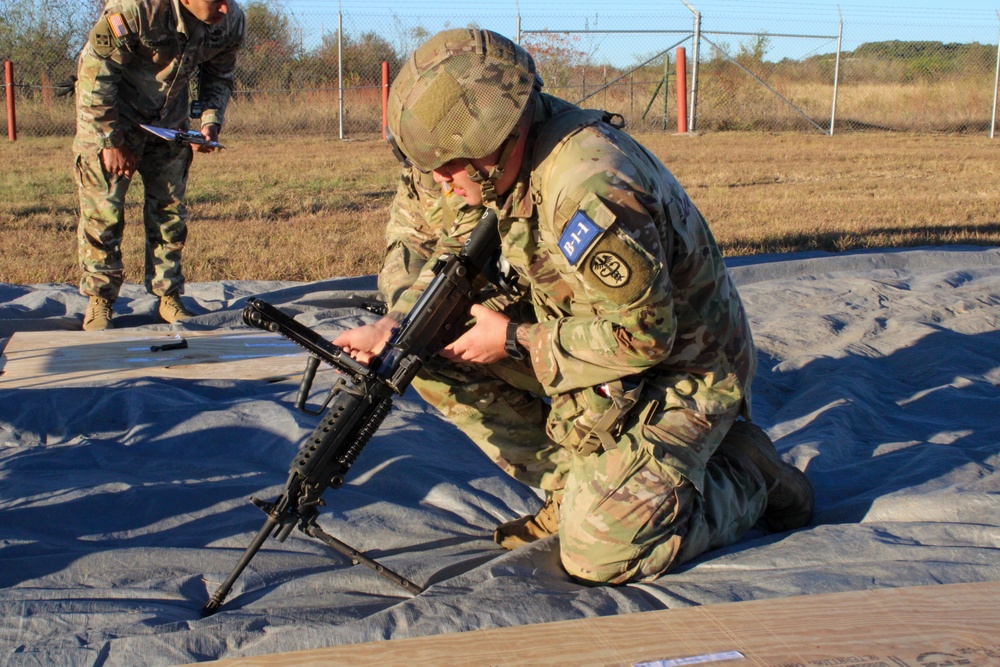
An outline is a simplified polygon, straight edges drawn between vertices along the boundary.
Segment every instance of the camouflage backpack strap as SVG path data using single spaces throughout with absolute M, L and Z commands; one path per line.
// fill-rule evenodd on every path
M 639 402 L 641 393 L 646 381 L 640 374 L 606 383 L 594 389 L 601 395 L 609 399 L 611 404 L 575 450 L 585 457 L 595 452 L 608 451 L 616 448 L 616 440 L 621 434 L 625 423 L 634 408 Z M 654 400 L 647 405 L 645 412 L 656 409 L 658 402 Z

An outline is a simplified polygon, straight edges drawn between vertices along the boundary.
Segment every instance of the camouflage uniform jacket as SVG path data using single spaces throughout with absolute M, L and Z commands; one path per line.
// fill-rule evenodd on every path
M 76 90 L 77 108 L 77 134 L 75 150 L 116 147 L 123 145 L 122 120 L 179 129 L 187 128 L 189 83 L 196 72 L 200 72 L 198 80 L 200 99 L 205 110 L 201 120 L 203 124 L 221 123 L 233 89 L 236 54 L 244 35 L 244 14 L 235 2 L 230 1 L 228 15 L 217 24 L 207 25 L 195 19 L 182 9 L 179 0 L 110 0 L 79 56 Z
M 390 307 L 401 316 L 408 312 L 433 274 L 429 272 L 421 273 L 428 261 L 446 252 L 458 252 L 480 217 L 483 209 L 467 205 L 463 198 L 456 195 L 443 195 L 440 185 L 434 181 L 432 176 L 411 168 L 404 168 L 396 195 L 392 203 L 386 234 L 386 252 L 378 277 L 380 291 Z
M 519 179 L 501 211 L 502 252 L 528 289 L 537 322 L 530 326 L 530 360 L 545 393 L 553 398 L 548 430 L 555 441 L 563 441 L 573 421 L 602 408 L 593 386 L 642 373 L 661 407 L 684 407 L 710 415 L 744 407 L 757 363 L 747 316 L 709 227 L 674 177 L 655 157 L 626 134 L 603 121 L 599 112 L 582 111 L 557 98 L 542 94 L 533 130 L 534 142 Z M 425 211 L 448 206 L 440 202 L 431 203 L 426 196 Z M 395 307 L 404 310 L 415 298 L 404 296 Z M 417 291 L 427 279 L 426 269 L 412 289 Z

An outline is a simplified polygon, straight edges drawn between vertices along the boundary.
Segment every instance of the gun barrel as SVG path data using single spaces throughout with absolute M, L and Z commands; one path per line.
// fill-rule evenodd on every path
M 268 303 L 256 298 L 249 298 L 242 314 L 244 323 L 250 326 L 274 333 L 278 333 L 303 348 L 312 355 L 336 369 L 357 376 L 369 376 L 373 370 L 343 353 L 342 349 L 332 344 L 316 332 L 295 320 Z
M 279 524 L 279 520 L 269 515 L 266 521 L 244 553 L 242 557 L 225 581 L 218 588 L 202 610 L 202 616 L 210 616 L 218 610 L 229 593 L 233 585 L 260 549 L 269 536 Z

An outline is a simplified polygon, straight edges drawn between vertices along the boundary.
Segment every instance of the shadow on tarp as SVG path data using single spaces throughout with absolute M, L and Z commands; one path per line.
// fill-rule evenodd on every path
M 297 384 L 254 381 L 201 381 L 139 378 L 96 387 L 0 391 L 0 544 L 0 587 L 10 587 L 66 569 L 77 559 L 138 549 L 215 549 L 220 542 L 241 553 L 266 516 L 247 501 L 251 494 L 271 501 L 282 491 L 294 454 L 319 420 L 291 407 Z M 412 394 L 401 420 L 389 418 L 352 468 L 345 486 L 325 493 L 329 507 L 321 511 L 321 524 L 364 538 L 362 548 L 374 558 L 405 550 L 424 552 L 467 540 L 469 534 L 482 533 L 509 509 L 501 496 L 482 495 L 476 480 L 501 477 L 495 466 L 454 427 L 428 412 L 414 411 Z M 353 520 L 384 522 L 383 508 L 418 508 L 467 537 L 432 539 L 405 546 L 394 546 L 390 520 L 383 540 Z M 438 484 L 480 494 L 474 510 L 428 501 L 428 496 Z M 534 498 L 531 491 L 510 479 L 494 485 L 525 501 Z M 312 542 L 329 564 L 343 560 L 317 541 Z M 234 566 L 239 553 L 225 554 Z
M 995 416 L 1000 400 L 1000 388 L 995 382 L 1000 365 L 1000 331 L 969 334 L 938 328 L 910 346 L 881 357 L 851 352 L 842 357 L 815 357 L 803 365 L 790 368 L 769 358 L 762 358 L 754 389 L 755 420 L 767 428 L 780 424 L 797 425 L 774 443 L 783 454 L 800 447 L 816 452 L 805 469 L 816 491 L 815 523 L 854 523 L 863 521 L 875 499 L 946 477 L 960 467 L 971 464 L 988 469 L 987 459 L 995 456 L 1000 428 Z

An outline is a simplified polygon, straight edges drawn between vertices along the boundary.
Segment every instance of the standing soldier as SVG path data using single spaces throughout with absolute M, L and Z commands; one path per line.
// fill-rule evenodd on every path
M 672 174 L 608 114 L 585 110 L 543 92 L 531 56 L 521 47 L 489 30 L 461 29 L 438 33 L 415 51 L 391 86 L 388 113 L 390 141 L 407 168 L 390 220 L 387 253 L 379 284 L 391 307 L 386 318 L 345 332 L 332 342 L 366 364 L 382 347 L 427 282 L 431 269 L 417 261 L 455 247 L 483 205 L 497 210 L 503 260 L 517 275 L 521 296 L 495 297 L 470 308 L 475 324 L 441 351 L 441 359 L 425 365 L 412 385 L 511 476 L 546 492 L 547 500 L 538 513 L 499 525 L 493 539 L 508 549 L 557 533 L 562 566 L 583 582 L 613 584 L 653 579 L 709 550 L 734 543 L 761 518 L 774 532 L 801 528 L 810 521 L 814 497 L 807 477 L 781 459 L 764 431 L 750 422 L 749 395 L 757 361 L 746 312 L 707 223 Z M 445 192 L 434 197 L 434 182 Z
M 74 151 L 81 212 L 78 229 L 78 252 L 82 275 L 80 292 L 90 298 L 82 328 L 89 331 L 112 328 L 113 305 L 123 282 L 122 242 L 125 197 L 134 172 L 142 175 L 145 192 L 143 215 L 145 230 L 145 287 L 159 298 L 159 314 L 166 322 L 175 322 L 192 316 L 179 298 L 185 284 L 180 264 L 188 214 L 183 202 L 193 148 L 154 137 L 140 128 L 140 123 L 186 131 L 189 113 L 188 92 L 192 78 L 197 83 L 198 99 L 191 103 L 191 116 L 201 118 L 201 135 L 216 142 L 233 87 L 236 56 L 244 34 L 244 15 L 234 0 L 109 0 L 79 57 L 76 88 L 77 128 Z M 197 146 L 198 152 L 212 152 L 213 147 Z

